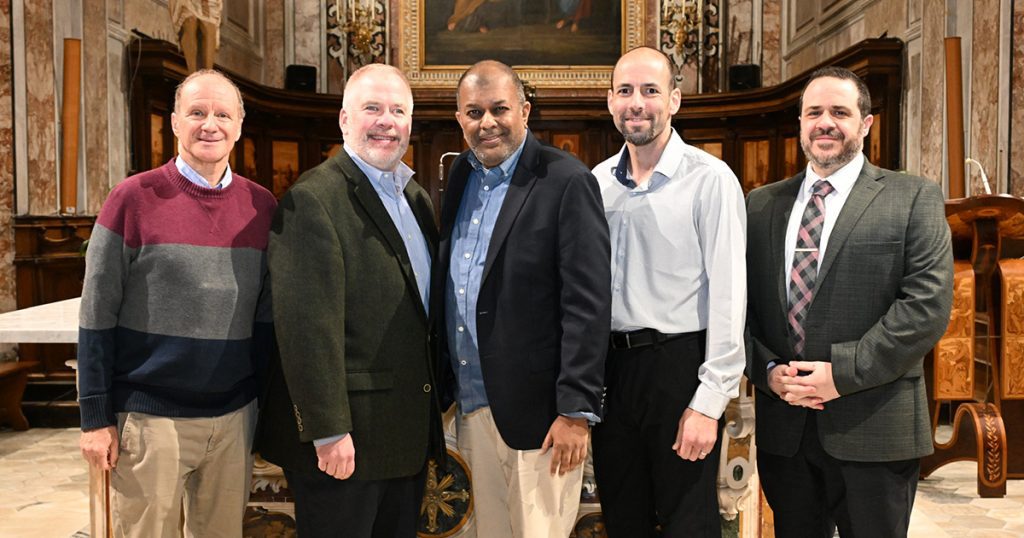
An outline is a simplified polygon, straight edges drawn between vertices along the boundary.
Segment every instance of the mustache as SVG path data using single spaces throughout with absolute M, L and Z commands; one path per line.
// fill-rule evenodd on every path
M 810 139 L 814 140 L 820 137 L 827 137 L 834 138 L 840 141 L 846 140 L 843 134 L 839 129 L 835 128 L 818 128 L 810 133 Z

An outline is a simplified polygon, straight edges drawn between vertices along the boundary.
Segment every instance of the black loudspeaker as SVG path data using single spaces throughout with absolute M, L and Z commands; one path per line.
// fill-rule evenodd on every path
M 753 89 L 761 87 L 761 70 L 760 65 L 754 64 L 740 64 L 730 66 L 728 71 L 729 91 L 739 91 Z
M 289 90 L 309 92 L 316 92 L 317 69 L 315 66 L 303 65 L 288 65 L 286 69 L 285 89 Z

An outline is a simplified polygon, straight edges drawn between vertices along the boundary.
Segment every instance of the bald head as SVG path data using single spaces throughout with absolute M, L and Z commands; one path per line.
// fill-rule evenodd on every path
M 612 86 L 615 87 L 616 81 L 623 70 L 636 66 L 641 65 L 645 66 L 654 72 L 664 74 L 664 79 L 665 87 L 669 89 L 675 89 L 675 81 L 670 60 L 663 52 L 648 46 L 643 46 L 632 49 L 622 56 L 617 62 L 613 71 L 612 80 Z
M 464 72 L 459 80 L 457 88 L 457 106 L 461 108 L 463 88 L 469 86 L 482 89 L 507 85 L 511 85 L 515 91 L 520 107 L 526 103 L 525 89 L 522 82 L 512 68 L 501 62 L 494 60 L 483 60 L 473 65 Z
M 397 79 L 404 88 L 409 97 L 408 102 L 408 112 L 412 114 L 412 98 L 411 91 L 408 80 L 402 71 L 392 66 L 378 63 L 373 63 L 364 66 L 352 73 L 347 82 L 344 90 L 342 107 L 351 106 L 354 96 L 362 91 L 369 81 L 383 80 L 392 78 Z

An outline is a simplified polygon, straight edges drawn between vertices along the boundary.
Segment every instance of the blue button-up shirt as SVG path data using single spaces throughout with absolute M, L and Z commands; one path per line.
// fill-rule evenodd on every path
M 406 164 L 400 162 L 395 172 L 386 172 L 377 169 L 363 160 L 346 144 L 343 148 L 361 171 L 366 175 L 385 208 L 402 239 L 416 278 L 419 294 L 425 311 L 429 311 L 429 283 L 431 263 L 428 243 L 410 206 L 404 195 L 404 190 L 414 173 Z M 320 446 L 343 439 L 347 433 L 315 440 L 313 445 Z
M 175 161 L 175 165 L 181 174 L 192 183 L 205 188 L 223 189 L 229 186 L 232 181 L 233 177 L 231 172 L 230 165 L 227 165 L 223 177 L 216 187 L 212 186 L 205 178 L 186 163 L 182 157 L 178 155 Z
M 468 159 L 473 168 L 468 178 L 452 232 L 449 274 L 446 289 L 446 317 L 450 355 L 457 382 L 457 399 L 461 412 L 465 414 L 488 405 L 481 368 L 476 319 L 477 302 L 490 240 L 513 174 L 525 144 L 525 140 L 510 157 L 494 168 L 486 169 L 471 152 Z

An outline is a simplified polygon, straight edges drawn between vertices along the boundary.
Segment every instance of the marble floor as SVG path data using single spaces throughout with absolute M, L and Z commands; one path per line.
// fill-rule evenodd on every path
M 0 431 L 0 538 L 68 538 L 83 530 L 88 531 L 88 476 L 78 450 L 78 429 L 33 428 L 25 432 Z M 931 477 L 920 482 L 909 534 L 910 538 L 983 538 L 1024 537 L 1024 481 L 1010 481 L 1007 485 L 1007 496 L 1001 499 L 981 499 L 976 496 L 975 463 L 959 462 L 944 467 Z

